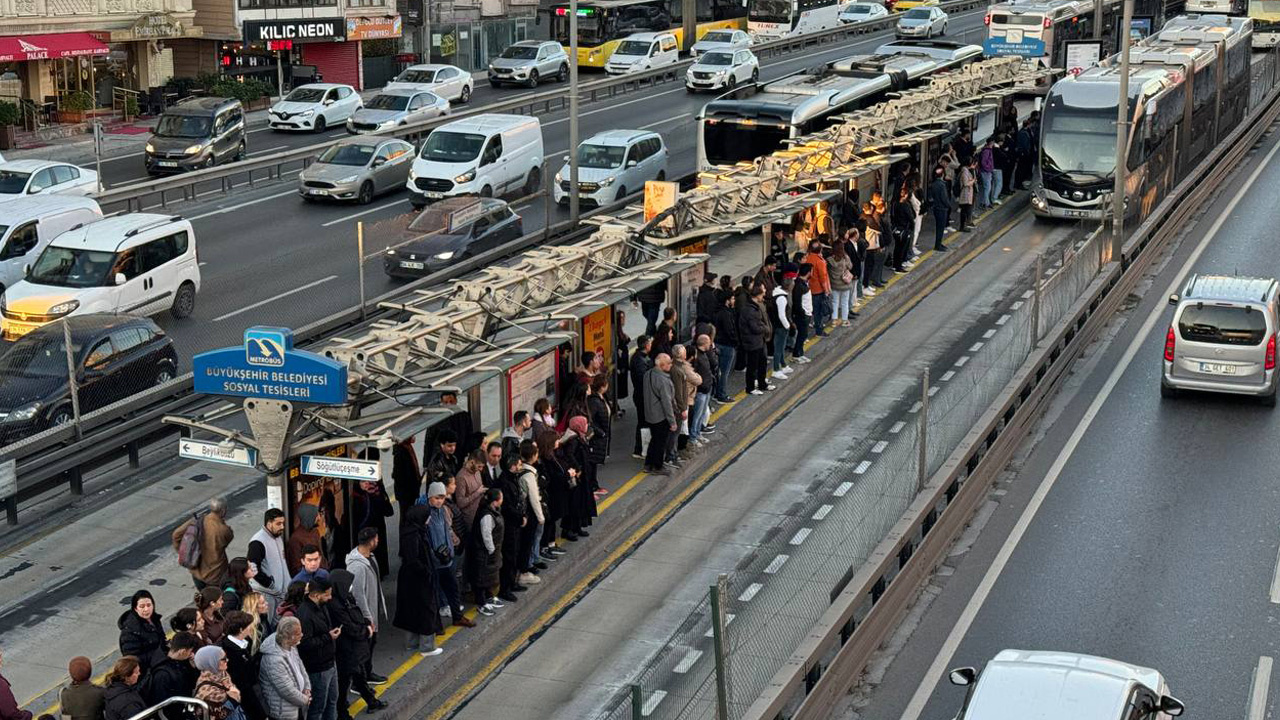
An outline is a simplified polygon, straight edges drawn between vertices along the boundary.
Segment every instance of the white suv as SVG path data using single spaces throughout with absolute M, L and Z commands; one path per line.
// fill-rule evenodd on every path
M 7 289 L 0 303 L 2 335 L 9 341 L 67 315 L 101 312 L 152 315 L 168 310 L 175 318 L 185 318 L 193 312 L 201 280 L 194 231 L 190 222 L 180 217 L 146 213 L 135 213 L 110 217 L 74 228 L 58 236 L 42 252 L 22 281 Z
M 668 152 L 661 135 L 655 132 L 635 130 L 611 130 L 597 134 L 580 144 L 578 150 L 578 178 L 580 202 L 601 206 L 621 200 L 630 194 L 643 190 L 647 181 L 666 179 Z M 559 205 L 569 204 L 570 167 L 567 161 L 555 177 L 554 196 Z

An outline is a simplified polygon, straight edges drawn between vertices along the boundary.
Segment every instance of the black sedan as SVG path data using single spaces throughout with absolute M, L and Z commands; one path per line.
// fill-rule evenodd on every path
M 503 200 L 475 197 L 446 198 L 426 207 L 408 227 L 405 240 L 387 249 L 383 267 L 389 276 L 399 278 L 418 278 L 443 269 L 456 262 L 487 251 L 523 236 L 521 218 Z
M 175 379 L 179 362 L 171 340 L 151 319 L 124 315 L 86 314 L 67 317 L 72 345 L 71 360 L 76 372 L 80 410 L 82 414 L 104 407 L 146 389 Z M 62 322 L 55 322 L 33 331 L 8 347 L 0 357 L 0 446 L 73 420 L 73 409 L 68 378 L 68 358 Z

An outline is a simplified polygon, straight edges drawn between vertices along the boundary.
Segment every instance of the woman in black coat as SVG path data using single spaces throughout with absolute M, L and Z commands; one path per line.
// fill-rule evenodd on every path
M 365 670 L 371 655 L 371 625 L 358 605 L 350 590 L 355 578 L 348 570 L 335 570 L 330 573 L 333 595 L 328 607 L 332 623 L 342 629 L 337 641 L 336 666 L 338 674 L 338 717 L 342 720 L 350 720 L 348 703 L 342 700 L 348 697 L 349 690 L 353 687 L 371 710 L 383 708 L 387 705 L 378 698 L 367 682 Z
M 564 524 L 567 539 L 571 530 L 576 537 L 586 537 L 590 535 L 585 528 L 596 514 L 594 496 L 589 488 L 589 463 L 585 436 L 588 432 L 588 427 L 584 417 L 578 416 L 570 420 L 570 433 L 567 438 L 563 438 L 556 452 L 561 465 L 569 475 L 570 488 Z
M 607 399 L 609 388 L 609 378 L 602 375 L 593 379 L 590 395 L 587 400 L 588 413 L 587 417 L 590 428 L 590 439 L 588 445 L 588 457 L 592 464 L 593 471 L 589 473 L 587 486 L 589 492 L 594 493 L 601 490 L 594 468 L 607 460 L 610 451 L 612 413 Z
M 567 528 L 563 523 L 567 507 L 570 489 L 568 476 L 556 457 L 557 437 L 554 431 L 547 429 L 534 434 L 534 441 L 539 450 L 537 466 L 539 482 L 539 492 L 546 506 L 544 514 L 544 528 L 540 546 L 548 551 L 555 545 L 558 529 L 566 539 L 576 539 L 576 534 L 570 537 Z M 545 558 L 548 552 L 539 553 Z
M 132 596 L 130 609 L 124 612 L 118 619 L 118 626 L 120 630 L 119 647 L 122 656 L 134 656 L 137 660 L 143 677 L 147 675 L 153 663 L 168 653 L 169 647 L 165 631 L 161 621 L 162 617 L 156 609 L 153 596 L 147 590 L 139 590 Z
M 503 499 L 501 490 L 494 488 L 487 491 L 471 528 L 464 556 L 467 564 L 466 571 L 477 604 L 482 614 L 493 615 L 493 609 L 490 603 L 493 597 L 492 589 L 499 584 L 502 561 L 502 546 L 506 533 L 501 507 Z M 490 528 L 491 549 L 485 542 L 485 526 Z
M 413 505 L 405 516 L 400 535 L 400 550 L 401 564 L 398 572 L 396 606 L 392 625 L 409 633 L 409 649 L 418 651 L 420 641 L 426 639 L 425 653 L 438 654 L 435 645 L 435 636 L 445 631 L 439 612 L 440 588 L 436 571 L 436 560 L 430 545 L 426 526 L 429 518 L 430 505 Z
M 148 705 L 143 699 L 139 690 L 142 673 L 137 657 L 127 656 L 118 659 L 106 679 L 107 686 L 104 692 L 104 720 L 126 720 L 147 709 Z

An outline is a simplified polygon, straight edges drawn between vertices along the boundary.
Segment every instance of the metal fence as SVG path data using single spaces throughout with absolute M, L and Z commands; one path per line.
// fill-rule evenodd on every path
M 1077 232 L 1062 247 L 1038 259 L 1034 269 L 1002 302 L 989 337 L 966 341 L 963 363 L 934 378 L 922 377 L 919 394 L 901 400 L 905 419 L 868 436 L 891 438 L 886 446 L 873 445 L 870 440 L 851 449 L 813 484 L 803 508 L 774 529 L 751 558 L 712 589 L 626 688 L 616 694 L 598 716 L 604 720 L 716 718 L 720 682 L 726 706 L 725 719 L 742 717 L 855 574 L 907 510 L 927 477 L 937 471 L 1009 384 L 1031 354 L 1038 337 L 1059 322 L 1098 274 L 1107 237 L 1098 231 L 1082 239 Z M 724 607 L 721 641 L 717 647 L 715 606 Z

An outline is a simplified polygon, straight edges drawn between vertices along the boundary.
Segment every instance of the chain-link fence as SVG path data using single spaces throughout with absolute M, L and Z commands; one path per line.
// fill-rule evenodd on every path
M 944 372 L 921 381 L 919 394 L 903 399 L 903 418 L 870 435 L 887 441 L 867 441 L 851 449 L 820 478 L 803 507 L 774 528 L 752 557 L 727 578 L 720 598 L 713 588 L 625 689 L 614 697 L 599 717 L 605 720 L 638 720 L 642 718 L 717 718 L 718 678 L 723 682 L 727 718 L 741 717 L 838 595 L 909 506 L 927 476 L 938 470 L 1031 355 L 1037 339 L 1059 322 L 1099 272 L 1106 235 L 1095 231 L 1087 239 L 1070 241 L 1038 259 L 1033 272 L 1008 295 L 986 325 Z M 718 599 L 724 606 L 722 662 L 717 663 L 713 605 Z

